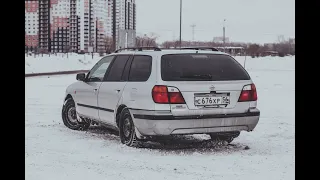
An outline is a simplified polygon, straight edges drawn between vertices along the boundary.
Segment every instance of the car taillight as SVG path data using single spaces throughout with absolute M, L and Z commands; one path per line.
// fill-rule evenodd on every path
M 153 87 L 152 92 L 152 97 L 155 103 L 164 104 L 185 104 L 185 101 L 181 93 L 177 88 L 173 87 L 169 87 L 161 85 L 157 85 Z
M 238 101 L 240 102 L 251 101 L 257 101 L 257 93 L 256 88 L 254 84 L 250 84 L 252 85 L 247 85 L 243 87 L 243 89 L 241 93 Z
M 170 103 L 169 102 L 167 87 L 166 86 L 154 86 L 152 90 L 152 97 L 154 101 L 154 102 L 164 104 Z

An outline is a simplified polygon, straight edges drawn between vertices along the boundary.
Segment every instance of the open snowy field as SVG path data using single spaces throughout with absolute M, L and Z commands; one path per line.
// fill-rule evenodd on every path
M 246 68 L 249 72 L 257 87 L 258 95 L 258 107 L 261 111 L 260 121 L 253 133 L 244 132 L 228 146 L 215 148 L 205 141 L 210 137 L 205 135 L 189 136 L 187 141 L 185 137 L 176 137 L 177 142 L 183 144 L 176 146 L 172 144 L 165 148 L 155 145 L 150 148 L 137 149 L 124 146 L 120 143 L 119 138 L 114 132 L 99 128 L 91 128 L 88 132 L 72 131 L 63 125 L 61 117 L 61 110 L 66 86 L 75 81 L 75 75 L 26 78 L 26 96 L 25 145 L 26 179 L 31 180 L 121 180 L 162 180 L 166 179 L 199 180 L 295 180 L 295 95 L 295 57 L 275 57 L 253 58 L 247 57 Z M 238 61 L 243 65 L 244 57 L 237 57 Z M 184 148 L 187 143 L 195 143 L 190 147 Z M 50 68 L 43 65 L 43 69 Z M 246 145 L 249 149 L 245 150 Z
M 57 55 L 50 55 L 43 54 L 45 55 L 29 56 L 25 55 L 25 74 L 32 73 L 55 72 L 61 71 L 84 70 L 90 70 L 96 62 L 102 58 L 98 54 L 94 54 L 93 59 L 91 55 L 83 55 L 74 53 L 70 53 L 69 55 L 58 53 Z M 246 57 L 242 56 L 237 56 L 234 58 L 243 64 L 244 60 L 250 61 L 251 62 L 247 65 L 256 67 L 257 63 L 259 64 L 260 60 L 276 61 L 280 60 L 283 61 L 289 59 L 295 59 L 291 56 L 279 58 L 281 57 L 268 57 L 252 58 L 249 56 Z M 261 68 L 266 68 L 268 69 L 277 68 L 278 64 L 276 63 L 269 63 L 267 67 L 258 67 Z M 291 66 L 286 68 L 292 68 Z
M 57 55 L 51 54 L 50 56 L 46 54 L 42 55 L 37 55 L 36 57 L 32 56 L 28 55 L 30 56 L 25 55 L 25 74 L 33 73 L 54 72 L 62 71 L 83 70 L 87 70 L 91 69 L 94 64 L 103 57 L 101 57 L 97 54 L 94 54 L 93 58 L 92 60 L 92 55 L 87 54 L 85 55 L 78 54 L 74 53 L 69 53 L 68 56 L 66 54 L 58 53 Z

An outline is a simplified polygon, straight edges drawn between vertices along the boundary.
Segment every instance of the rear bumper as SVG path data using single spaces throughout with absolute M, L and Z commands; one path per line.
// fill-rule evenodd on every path
M 259 120 L 260 115 L 260 111 L 257 109 L 251 109 L 249 112 L 236 114 L 217 114 L 213 115 L 193 116 L 174 116 L 170 115 L 168 111 L 165 112 L 145 111 L 130 110 L 133 116 L 133 120 L 136 127 L 140 134 L 149 136 L 156 135 L 162 135 L 185 134 L 198 134 L 219 132 L 238 131 L 252 131 L 256 126 Z

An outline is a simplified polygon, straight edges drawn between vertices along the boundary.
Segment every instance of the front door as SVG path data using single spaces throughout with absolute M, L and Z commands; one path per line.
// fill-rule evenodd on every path
M 100 86 L 111 61 L 113 60 L 114 56 L 108 56 L 103 58 L 92 68 L 92 69 L 88 74 L 86 78 L 85 82 L 83 82 L 77 90 L 76 95 L 77 99 L 76 104 L 77 102 L 77 112 L 81 115 L 86 116 L 90 118 L 97 119 L 99 119 L 98 110 L 97 96 L 99 91 Z
M 98 97 L 99 113 L 100 120 L 107 123 L 112 125 L 116 125 L 115 122 L 115 117 L 114 117 L 117 106 L 120 99 L 121 99 L 123 90 L 127 82 L 122 79 L 123 73 L 126 66 L 127 65 L 128 67 L 128 61 L 130 57 L 129 55 L 118 55 L 115 59 L 107 73 L 104 81 L 101 85 L 99 91 Z

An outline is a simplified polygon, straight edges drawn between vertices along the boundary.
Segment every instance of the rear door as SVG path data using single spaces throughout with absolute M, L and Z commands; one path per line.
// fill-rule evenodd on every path
M 126 105 L 131 108 L 138 109 L 150 110 L 154 110 L 154 103 L 150 92 L 151 92 L 154 85 L 154 81 L 152 81 L 152 74 L 151 76 L 152 68 L 152 56 L 146 55 L 134 55 L 134 58 L 132 60 L 129 71 L 125 71 L 124 76 L 124 77 L 128 82 L 125 87 L 125 94 L 122 96 L 126 97 L 125 102 Z
M 112 64 L 105 77 L 103 82 L 100 87 L 98 96 L 99 114 L 100 120 L 104 122 L 112 125 L 116 125 L 114 119 L 114 113 L 116 110 L 119 101 L 123 92 L 123 90 L 127 82 L 122 78 L 124 70 L 128 62 L 131 55 L 117 55 Z
M 165 80 L 166 85 L 178 88 L 182 94 L 186 102 L 187 109 L 177 108 L 177 105 L 171 105 L 172 112 L 177 115 L 187 115 L 182 113 L 193 114 L 210 114 L 215 113 L 240 112 L 247 111 L 249 106 L 237 106 L 239 97 L 244 86 L 252 82 L 249 75 L 239 63 L 231 57 L 227 55 L 213 54 L 200 54 L 175 54 L 163 55 L 161 59 L 161 77 L 164 82 Z M 187 110 L 193 110 L 188 112 Z

